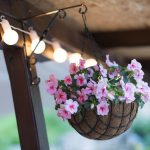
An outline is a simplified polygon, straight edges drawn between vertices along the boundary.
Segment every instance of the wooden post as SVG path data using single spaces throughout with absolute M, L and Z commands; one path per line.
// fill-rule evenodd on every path
M 19 134 L 21 147 L 22 150 L 49 150 L 49 146 L 46 131 L 45 123 L 42 106 L 41 99 L 39 91 L 39 87 L 35 85 L 31 85 L 30 83 L 29 72 L 27 66 L 27 62 L 26 62 L 24 53 L 23 49 L 16 46 L 6 46 L 6 44 L 3 48 L 4 56 L 5 58 L 8 71 L 11 84 L 13 98 L 16 116 Z M 36 66 L 31 66 L 34 67 Z

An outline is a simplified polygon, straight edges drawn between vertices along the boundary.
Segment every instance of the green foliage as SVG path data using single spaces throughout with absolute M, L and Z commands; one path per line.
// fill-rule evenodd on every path
M 13 115 L 5 117 L 4 118 L 0 118 L 0 150 L 7 150 L 9 146 L 19 144 L 19 140 L 17 128 L 15 116 L 14 115 L 12 116 Z M 57 140 L 61 135 L 65 133 L 71 129 L 68 123 L 66 122 L 62 122 L 62 120 L 61 119 L 57 117 L 55 113 L 46 112 L 45 114 L 44 112 L 46 122 L 47 132 L 49 141 L 51 144 L 57 141 Z

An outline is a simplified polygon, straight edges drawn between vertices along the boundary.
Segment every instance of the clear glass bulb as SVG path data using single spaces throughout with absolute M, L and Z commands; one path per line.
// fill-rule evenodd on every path
M 69 58 L 69 62 L 72 63 L 76 63 L 78 65 L 81 58 L 82 60 L 81 54 L 77 53 L 74 53 L 70 55 Z
M 56 62 L 61 63 L 65 62 L 66 60 L 68 55 L 66 51 L 62 48 L 58 48 L 54 50 L 54 52 L 53 57 Z
M 86 69 L 87 68 L 91 66 L 95 66 L 97 63 L 97 61 L 95 59 L 91 58 L 92 59 L 87 59 L 85 65 Z
M 17 43 L 19 38 L 18 33 L 15 31 L 11 29 L 12 30 L 8 30 L 4 32 L 3 37 L 3 41 L 8 45 L 13 45 Z
M 42 41 L 38 44 L 39 41 L 39 39 L 36 39 L 32 41 L 32 43 L 31 43 L 31 50 L 34 51 L 35 54 L 41 54 L 45 49 L 46 48 L 46 45 L 44 41 Z M 36 50 L 34 51 L 35 48 L 36 47 Z M 39 45 L 37 46 L 37 44 Z M 37 47 L 36 46 L 37 46 Z

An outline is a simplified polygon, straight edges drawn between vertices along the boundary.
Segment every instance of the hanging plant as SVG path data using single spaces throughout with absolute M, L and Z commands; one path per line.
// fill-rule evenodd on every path
M 84 67 L 86 61 L 81 59 L 78 67 L 75 63 L 71 63 L 69 68 L 70 74 L 63 79 L 65 80 L 57 80 L 54 75 L 50 75 L 50 77 L 47 81 L 47 90 L 50 94 L 54 96 L 56 103 L 56 109 L 58 112 L 58 117 L 60 117 L 64 120 L 68 120 L 71 125 L 82 135 L 88 138 L 93 139 L 98 139 L 100 140 L 109 139 L 118 135 L 126 131 L 130 126 L 137 113 L 138 107 L 142 107 L 146 102 L 150 100 L 150 88 L 147 83 L 143 81 L 143 73 L 141 64 L 134 59 L 127 67 L 123 67 L 114 62 L 109 61 L 109 55 L 106 56 L 106 61 L 104 65 L 100 64 L 87 68 Z

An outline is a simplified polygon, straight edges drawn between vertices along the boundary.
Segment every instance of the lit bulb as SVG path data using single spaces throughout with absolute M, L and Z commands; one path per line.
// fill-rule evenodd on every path
M 31 43 L 32 41 L 31 46 L 31 50 L 35 52 L 33 53 L 39 54 L 43 52 L 45 50 L 46 46 L 45 42 L 44 41 L 40 41 L 40 44 L 39 41 L 40 39 L 36 32 L 37 31 L 31 30 L 30 29 L 30 33 Z M 37 45 L 38 43 L 38 47 Z
M 72 63 L 76 63 L 78 65 L 81 58 L 82 60 L 81 54 L 77 53 L 74 53 L 70 55 L 69 58 L 69 62 Z
M 97 63 L 97 61 L 96 60 L 91 58 L 92 59 L 87 59 L 85 65 L 86 68 L 91 66 L 95 66 Z
M 16 31 L 12 30 L 10 25 L 8 21 L 6 19 L 2 19 L 2 22 L 1 22 L 4 33 L 2 39 L 3 37 L 3 41 L 8 45 L 13 45 L 17 43 L 19 38 L 18 33 Z
M 67 52 L 65 52 L 67 51 L 63 49 L 58 42 L 54 41 L 56 42 L 53 42 L 53 44 L 54 52 L 53 57 L 56 62 L 61 63 L 65 62 L 68 56 Z
M 45 44 L 44 41 L 40 41 L 40 43 L 39 43 L 39 39 L 36 39 L 32 41 L 32 43 L 31 43 L 31 49 L 33 51 L 35 49 L 34 53 L 39 54 L 42 53 L 45 49 L 46 48 L 46 45 Z M 39 45 L 37 46 L 37 44 Z M 35 47 L 37 48 L 35 49 Z M 39 44 L 38 43 L 39 43 Z M 37 46 L 37 47 L 36 46 Z

